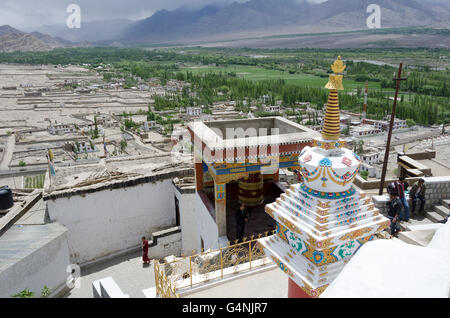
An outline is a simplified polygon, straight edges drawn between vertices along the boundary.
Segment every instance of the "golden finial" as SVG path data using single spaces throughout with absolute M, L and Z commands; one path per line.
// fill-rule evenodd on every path
M 331 68 L 335 74 L 343 73 L 346 67 L 343 63 L 342 59 L 341 61 L 341 56 L 338 56 L 337 60 L 331 65 Z
M 346 67 L 341 59 L 341 56 L 338 56 L 337 60 L 331 65 L 331 68 L 334 73 L 329 76 L 329 80 L 325 88 L 332 90 L 334 89 L 339 90 L 343 90 L 344 88 L 342 84 L 342 82 L 343 76 L 339 73 L 343 73 Z

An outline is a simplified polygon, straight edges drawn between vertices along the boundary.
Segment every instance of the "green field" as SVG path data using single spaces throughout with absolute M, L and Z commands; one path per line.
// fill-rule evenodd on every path
M 194 74 L 215 73 L 221 72 L 226 74 L 231 72 L 235 73 L 238 77 L 256 81 L 283 79 L 288 83 L 304 86 L 317 87 L 324 87 L 329 79 L 307 74 L 289 74 L 285 72 L 274 70 L 269 70 L 261 67 L 253 66 L 245 66 L 237 65 L 235 66 L 224 67 L 204 66 L 194 66 L 181 68 L 181 71 L 188 71 Z M 355 88 L 364 86 L 364 82 L 357 82 L 353 80 L 346 80 L 344 77 L 344 86 L 346 90 L 351 90 Z M 374 89 L 381 89 L 379 82 L 369 82 L 369 88 Z
M 45 175 L 37 175 L 39 176 L 29 177 L 25 177 L 24 183 L 24 187 L 27 189 L 41 189 L 44 187 L 45 179 Z

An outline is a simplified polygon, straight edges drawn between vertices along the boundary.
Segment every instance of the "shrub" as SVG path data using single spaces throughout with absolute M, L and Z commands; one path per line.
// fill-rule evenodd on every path
M 368 175 L 369 175 L 368 171 L 360 171 L 360 175 L 363 179 L 367 180 L 368 179 Z
M 41 298 L 46 298 L 51 294 L 51 290 L 46 286 L 44 286 L 41 290 Z
M 25 289 L 20 292 L 11 296 L 14 298 L 32 298 L 34 297 L 34 293 L 28 290 L 29 289 Z
M 411 127 L 416 125 L 416 122 L 412 119 L 408 118 L 407 120 L 406 118 L 406 123 L 408 127 Z

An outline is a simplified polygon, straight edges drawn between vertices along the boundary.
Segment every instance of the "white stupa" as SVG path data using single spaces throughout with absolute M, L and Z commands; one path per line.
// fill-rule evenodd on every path
M 299 165 L 303 179 L 302 183 L 293 185 L 273 203 L 267 205 L 265 211 L 277 221 L 277 234 L 259 240 L 267 255 L 290 277 L 289 290 L 289 297 L 318 297 L 341 271 L 344 266 L 363 244 L 373 239 L 376 234 L 389 226 L 389 220 L 381 215 L 364 192 L 356 189 L 352 185 L 361 165 L 360 157 L 345 147 L 346 142 L 340 138 L 340 125 L 338 91 L 343 89 L 341 74 L 345 68 L 340 56 L 331 67 L 334 72 L 326 86 L 330 91 L 321 137 L 313 140 L 313 147 L 305 147 L 299 157 Z

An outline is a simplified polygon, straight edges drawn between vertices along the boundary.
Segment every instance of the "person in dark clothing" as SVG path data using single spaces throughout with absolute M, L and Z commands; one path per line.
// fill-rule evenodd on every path
M 150 258 L 149 260 L 148 254 L 149 244 L 145 237 L 142 237 L 142 254 L 143 264 L 149 264 L 150 262 Z
M 424 212 L 425 200 L 426 187 L 424 183 L 424 179 L 419 179 L 419 181 L 413 185 L 409 193 L 409 198 L 411 199 L 412 203 L 412 208 L 411 213 L 414 214 L 416 206 L 417 200 L 420 200 L 420 206 L 419 213 L 423 214 Z
M 245 228 L 245 223 L 247 222 L 248 218 L 245 209 L 245 205 L 241 204 L 239 209 L 236 211 L 235 218 L 236 222 L 237 234 L 238 243 L 242 242 L 243 240 Z
M 409 221 L 409 205 L 408 200 L 405 195 L 405 191 L 406 191 L 409 185 L 407 181 L 406 183 L 404 176 L 400 177 L 398 181 L 394 182 L 395 189 L 397 190 L 398 199 L 399 199 L 402 205 L 402 210 L 405 210 L 404 211 L 403 215 L 400 215 L 400 220 L 403 220 L 407 222 Z
M 395 192 L 391 192 L 393 193 L 390 193 L 390 199 L 387 204 L 388 208 L 388 217 L 391 221 L 390 228 L 391 235 L 396 237 L 398 233 L 399 231 L 400 233 L 400 228 L 398 224 L 399 222 L 399 213 L 402 207 L 401 201 L 400 201 Z

